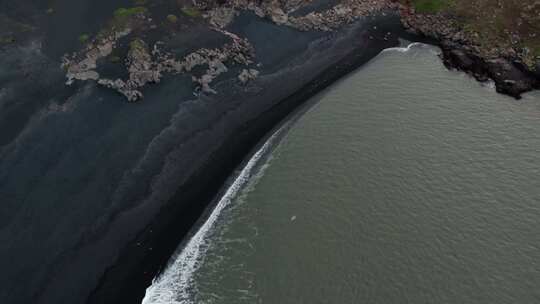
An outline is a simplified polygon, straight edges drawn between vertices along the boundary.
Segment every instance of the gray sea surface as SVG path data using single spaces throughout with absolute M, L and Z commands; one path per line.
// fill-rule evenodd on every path
M 245 166 L 192 238 L 181 246 L 169 266 L 147 291 L 144 303 L 504 303 L 540 303 L 540 135 L 540 94 L 534 91 L 518 101 L 499 94 L 488 84 L 480 84 L 463 73 L 446 70 L 438 57 L 438 48 L 414 43 L 407 48 L 389 49 L 356 72 L 315 97 L 310 108 L 299 118 L 287 124 L 268 140 Z

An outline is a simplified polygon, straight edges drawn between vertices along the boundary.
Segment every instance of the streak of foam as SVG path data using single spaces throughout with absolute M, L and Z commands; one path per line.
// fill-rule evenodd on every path
M 208 248 L 208 235 L 222 212 L 249 182 L 251 178 L 258 178 L 264 170 L 265 166 L 261 167 L 261 169 L 253 172 L 262 158 L 285 127 L 284 125 L 270 137 L 259 150 L 255 153 L 223 195 L 205 222 L 186 244 L 180 253 L 161 275 L 155 278 L 151 286 L 147 288 L 142 304 L 190 304 L 194 303 L 192 293 L 195 287 L 194 284 L 193 275 L 200 265 L 203 257 Z
M 483 82 L 480 82 L 481 86 L 493 91 L 494 89 L 495 91 L 496 87 L 495 81 L 494 81 L 491 79 L 488 80 Z
M 388 48 L 383 50 L 382 53 L 393 52 L 406 53 L 415 48 L 425 48 L 427 47 L 432 48 L 432 47 L 423 43 L 415 42 L 413 43 L 411 43 L 406 46 L 402 47 L 396 47 Z M 438 54 L 437 52 L 434 53 Z

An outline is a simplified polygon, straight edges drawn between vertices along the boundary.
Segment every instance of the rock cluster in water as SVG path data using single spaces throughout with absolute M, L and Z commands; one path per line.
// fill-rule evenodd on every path
M 346 0 L 326 10 L 318 12 L 311 12 L 303 16 L 291 16 L 294 11 L 311 3 L 311 0 L 286 1 L 268 1 L 232 0 L 220 5 L 214 1 L 200 1 L 196 3 L 198 9 L 205 12 L 203 16 L 207 20 L 208 26 L 226 36 L 231 41 L 218 48 L 210 49 L 202 48 L 186 55 L 182 58 L 177 58 L 171 53 L 164 50 L 163 43 L 158 41 L 151 47 L 142 39 L 135 37 L 129 44 L 129 50 L 123 61 L 128 74 L 127 78 L 117 78 L 111 79 L 98 74 L 99 61 L 111 55 L 122 39 L 133 36 L 134 32 L 143 32 L 147 29 L 155 29 L 157 26 L 149 16 L 147 10 L 141 9 L 128 18 L 124 18 L 118 27 L 118 22 L 109 29 L 105 29 L 80 52 L 64 56 L 62 66 L 66 70 L 67 84 L 71 84 L 76 80 L 84 81 L 92 80 L 105 87 L 113 89 L 122 94 L 130 101 L 136 101 L 144 97 L 141 88 L 151 83 L 158 83 L 165 73 L 175 74 L 192 72 L 195 67 L 207 67 L 204 74 L 191 76 L 199 91 L 206 93 L 217 93 L 210 85 L 219 75 L 228 71 L 227 63 L 246 66 L 237 77 L 240 82 L 244 84 L 257 78 L 260 72 L 248 66 L 253 63 L 255 53 L 248 40 L 230 32 L 225 29 L 242 10 L 252 11 L 261 18 L 266 18 L 279 25 L 291 27 L 303 31 L 331 31 L 364 16 L 392 7 L 391 1 L 363 0 Z
M 140 39 L 135 39 L 130 44 L 130 49 L 127 55 L 126 64 L 128 66 L 129 78 L 125 81 L 121 79 L 112 80 L 108 79 L 99 79 L 98 83 L 102 85 L 116 90 L 126 96 L 129 101 L 134 101 L 143 97 L 142 93 L 136 89 L 143 87 L 148 83 L 156 83 L 160 81 L 161 76 L 161 72 L 157 65 L 153 61 L 152 56 L 146 43 Z
M 97 61 L 110 55 L 119 39 L 129 34 L 131 30 L 127 29 L 126 30 L 115 32 L 108 36 L 93 44 L 88 45 L 84 51 L 79 54 L 74 54 L 71 56 L 64 56 L 62 64 L 62 67 L 66 69 L 67 84 L 72 84 L 74 80 L 96 80 L 100 79 L 100 75 L 96 71 L 97 65 Z
M 219 75 L 228 71 L 226 62 L 230 62 L 235 64 L 250 65 L 254 56 L 254 51 L 250 43 L 234 34 L 222 29 L 214 28 L 231 40 L 220 48 L 210 49 L 202 48 L 188 54 L 179 60 L 172 54 L 161 49 L 162 42 L 156 42 L 151 49 L 146 42 L 139 38 L 133 39 L 129 44 L 129 50 L 124 61 L 128 74 L 128 79 L 111 79 L 103 77 L 96 71 L 99 60 L 111 55 L 119 40 L 127 36 L 133 31 L 133 27 L 152 27 L 151 20 L 142 14 L 134 17 L 145 21 L 137 23 L 132 22 L 120 31 L 112 31 L 103 38 L 93 40 L 83 51 L 70 55 L 64 56 L 62 66 L 66 70 L 67 84 L 71 84 L 75 80 L 94 80 L 101 85 L 115 90 L 122 94 L 130 101 L 136 101 L 144 97 L 140 89 L 150 83 L 158 83 L 165 72 L 175 74 L 192 71 L 197 66 L 207 66 L 206 72 L 199 77 L 193 76 L 193 81 L 199 85 L 201 91 L 208 93 L 216 93 L 210 85 Z
M 320 11 L 314 11 L 302 16 L 293 16 L 297 10 L 310 4 L 313 0 L 281 1 L 276 0 L 264 1 L 238 0 L 227 1 L 225 5 L 216 5 L 215 1 L 198 2 L 201 7 L 209 11 L 207 15 L 210 19 L 211 23 L 223 27 L 230 23 L 239 9 L 251 11 L 261 18 L 266 18 L 277 24 L 292 27 L 304 31 L 314 30 L 321 31 L 329 31 L 337 29 L 345 24 L 353 22 L 358 19 L 385 9 L 390 9 L 396 6 L 389 0 L 345 0 L 338 2 L 332 7 L 326 10 Z

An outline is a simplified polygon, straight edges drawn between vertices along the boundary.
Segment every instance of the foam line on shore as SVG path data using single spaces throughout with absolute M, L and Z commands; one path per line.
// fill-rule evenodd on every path
M 194 304 L 191 292 L 194 288 L 193 283 L 193 275 L 200 265 L 201 259 L 208 247 L 207 241 L 207 237 L 222 212 L 238 194 L 249 181 L 253 174 L 257 174 L 254 170 L 276 140 L 288 124 L 286 123 L 269 137 L 267 141 L 260 148 L 250 159 L 220 199 L 206 220 L 189 240 L 172 262 L 161 275 L 154 279 L 152 285 L 147 288 L 142 304 Z
M 151 285 L 147 288 L 142 304 L 195 304 L 193 296 L 196 291 L 193 279 L 193 274 L 197 271 L 208 248 L 208 235 L 212 230 L 223 211 L 247 184 L 254 175 L 258 173 L 254 171 L 264 155 L 265 155 L 288 124 L 286 123 L 270 136 L 266 142 L 253 155 L 221 197 L 208 217 L 189 240 L 181 245 L 182 250 L 173 257 L 172 261 L 159 276 L 154 279 Z M 406 46 L 389 48 L 382 50 L 383 53 L 391 51 L 406 52 L 415 47 L 422 47 L 427 45 L 420 43 L 412 43 L 408 42 Z
M 410 43 L 406 45 L 408 46 L 397 47 L 387 48 L 383 50 L 382 49 L 382 53 L 391 52 L 396 52 L 405 53 L 416 47 L 420 47 L 420 48 L 429 46 L 429 45 L 419 42 L 413 42 L 415 43 Z

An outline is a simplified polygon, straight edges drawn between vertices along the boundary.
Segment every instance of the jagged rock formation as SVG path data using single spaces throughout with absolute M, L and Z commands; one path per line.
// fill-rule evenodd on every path
M 330 31 L 338 28 L 344 24 L 353 22 L 362 17 L 381 11 L 394 8 L 394 6 L 391 1 L 381 0 L 346 0 L 327 10 L 322 12 L 313 12 L 301 17 L 293 17 L 289 18 L 289 21 L 292 26 L 301 30 L 313 30 Z
M 488 47 L 479 43 L 478 33 L 465 30 L 456 17 L 442 12 L 430 14 L 416 13 L 410 5 L 401 5 L 400 9 L 403 25 L 413 32 L 437 40 L 443 51 L 443 58 L 446 65 L 452 68 L 457 68 L 469 73 L 481 82 L 491 79 L 495 82 L 497 91 L 519 98 L 522 93 L 529 91 L 540 86 L 539 70 L 540 62 L 534 63 L 526 53 L 518 51 L 515 47 Z
M 159 83 L 161 76 L 161 71 L 153 61 L 148 47 L 145 42 L 140 39 L 135 39 L 130 44 L 130 49 L 126 58 L 129 75 L 129 79 L 125 81 L 121 79 L 112 80 L 108 79 L 99 79 L 98 83 L 102 85 L 116 90 L 126 96 L 129 101 L 135 101 L 143 97 L 142 93 L 137 89 L 144 86 L 148 83 Z
M 227 31 L 220 29 L 214 29 L 227 37 L 232 42 L 224 44 L 221 48 L 211 49 L 203 48 L 188 54 L 183 59 L 176 59 L 174 55 L 161 49 L 159 41 L 154 45 L 151 53 L 149 47 L 141 38 L 136 38 L 130 42 L 128 54 L 125 59 L 125 64 L 128 74 L 128 79 L 111 79 L 103 77 L 96 71 L 98 60 L 105 58 L 111 54 L 121 38 L 128 36 L 133 30 L 133 26 L 126 26 L 120 31 L 112 31 L 109 35 L 91 42 L 82 52 L 64 56 L 62 67 L 66 69 L 67 85 L 71 84 L 76 80 L 94 80 L 101 85 L 115 90 L 122 94 L 130 101 L 136 101 L 144 97 L 140 89 L 150 83 L 158 83 L 165 72 L 174 74 L 191 72 L 196 66 L 207 66 L 206 72 L 200 76 L 193 76 L 193 81 L 199 85 L 202 92 L 209 93 L 216 93 L 210 85 L 219 75 L 228 71 L 226 61 L 235 64 L 250 65 L 254 56 L 254 50 L 247 40 Z M 145 20 L 151 20 L 140 14 L 138 18 Z
M 131 31 L 129 28 L 122 31 L 116 32 L 94 43 L 88 45 L 83 52 L 74 54 L 70 56 L 66 55 L 62 60 L 62 68 L 66 69 L 67 85 L 72 84 L 74 80 L 97 80 L 101 77 L 96 71 L 97 65 L 97 61 L 110 55 L 118 40 L 123 37 L 128 35 Z
M 262 18 L 266 18 L 277 24 L 292 27 L 304 31 L 312 30 L 323 31 L 329 31 L 334 30 L 345 24 L 350 23 L 362 17 L 387 9 L 390 9 L 396 6 L 389 0 L 345 0 L 338 3 L 329 9 L 319 12 L 311 12 L 303 16 L 297 17 L 291 15 L 298 9 L 311 2 L 311 0 L 301 1 L 281 1 L 275 0 L 267 1 L 233 0 L 227 2 L 226 6 L 217 5 L 213 2 L 198 2 L 201 7 L 209 10 L 208 16 L 212 24 L 222 27 L 230 23 L 234 16 L 236 11 L 243 10 L 248 10 L 253 12 L 258 16 Z

